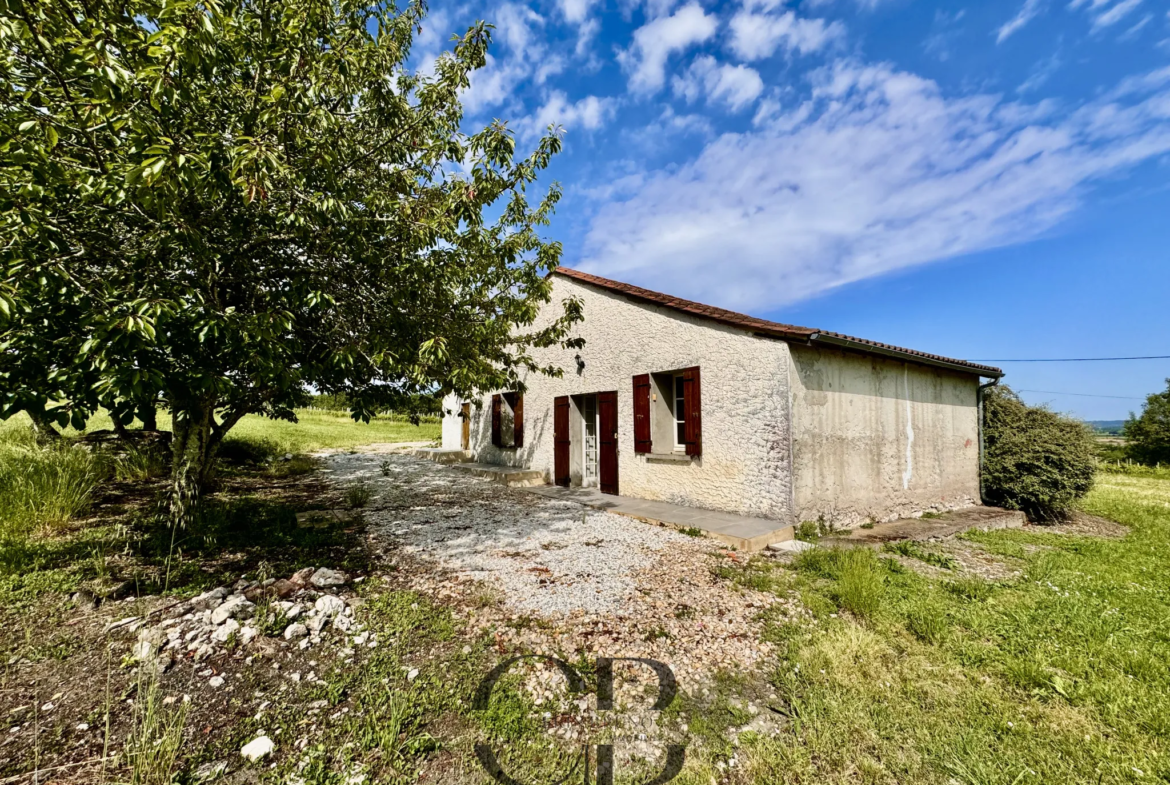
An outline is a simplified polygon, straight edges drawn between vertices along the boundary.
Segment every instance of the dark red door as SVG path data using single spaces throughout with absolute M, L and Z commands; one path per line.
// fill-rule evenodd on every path
M 570 404 L 568 396 L 555 397 L 554 406 L 554 481 L 556 485 L 567 487 L 570 483 L 570 455 L 571 443 L 569 427 Z
M 617 391 L 597 393 L 599 424 L 599 483 L 601 492 L 614 495 L 618 495 L 618 436 Z

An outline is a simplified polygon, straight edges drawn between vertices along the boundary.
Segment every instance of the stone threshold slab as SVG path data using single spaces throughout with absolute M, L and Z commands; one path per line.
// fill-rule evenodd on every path
M 605 494 L 594 488 L 572 487 L 568 488 L 551 485 L 541 485 L 526 488 L 530 491 L 552 499 L 575 502 L 587 507 L 621 515 L 645 522 L 681 530 L 697 529 L 705 536 L 740 551 L 749 552 L 759 551 L 772 544 L 793 539 L 793 527 L 779 521 L 738 515 L 724 512 L 707 510 L 651 500 Z

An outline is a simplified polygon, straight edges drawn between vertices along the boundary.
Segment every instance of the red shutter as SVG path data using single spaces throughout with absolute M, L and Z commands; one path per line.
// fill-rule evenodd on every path
M 636 453 L 650 453 L 652 450 L 650 402 L 650 378 L 648 374 L 633 376 L 634 448 Z
M 554 399 L 554 483 L 559 486 L 569 487 L 570 483 L 570 455 L 571 443 L 569 430 L 570 404 L 568 396 L 559 396 Z
M 524 437 L 523 414 L 523 394 L 513 393 L 513 408 L 514 434 L 513 447 L 518 448 L 523 446 Z
M 618 404 L 616 391 L 597 393 L 598 412 L 599 470 L 599 490 L 603 493 L 616 495 L 619 491 L 618 476 Z
M 693 367 L 684 370 L 683 375 L 684 401 L 684 439 L 687 455 L 702 455 L 701 402 L 700 367 Z
M 502 446 L 502 397 L 499 393 L 492 396 L 492 409 L 491 413 L 492 421 L 491 441 L 492 445 L 498 448 Z

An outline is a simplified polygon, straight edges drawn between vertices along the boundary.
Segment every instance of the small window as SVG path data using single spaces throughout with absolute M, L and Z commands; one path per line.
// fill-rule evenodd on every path
M 674 392 L 673 397 L 673 414 L 675 422 L 674 433 L 674 449 L 679 450 L 684 450 L 686 445 L 685 432 L 685 403 L 684 380 L 682 375 L 674 375 L 673 381 Z
M 492 444 L 497 447 L 507 449 L 522 447 L 524 442 L 523 415 L 523 395 L 515 392 L 509 392 L 492 396 Z

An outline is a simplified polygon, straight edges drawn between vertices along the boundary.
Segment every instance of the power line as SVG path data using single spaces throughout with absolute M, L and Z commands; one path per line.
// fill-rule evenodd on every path
M 999 362 L 1003 363 L 1010 362 L 1087 362 L 1110 361 L 1153 360 L 1159 360 L 1170 359 L 1170 355 L 1164 356 L 1109 357 L 1073 358 L 1039 358 L 1017 359 L 986 359 L 972 360 L 972 362 Z
M 1138 400 L 1145 400 L 1145 398 L 1126 396 L 1102 395 L 1076 393 L 1053 391 L 1049 391 L 1021 389 L 1016 392 L 1026 392 L 1046 394 L 1075 396 L 1080 397 L 1108 398 L 1113 399 Z

